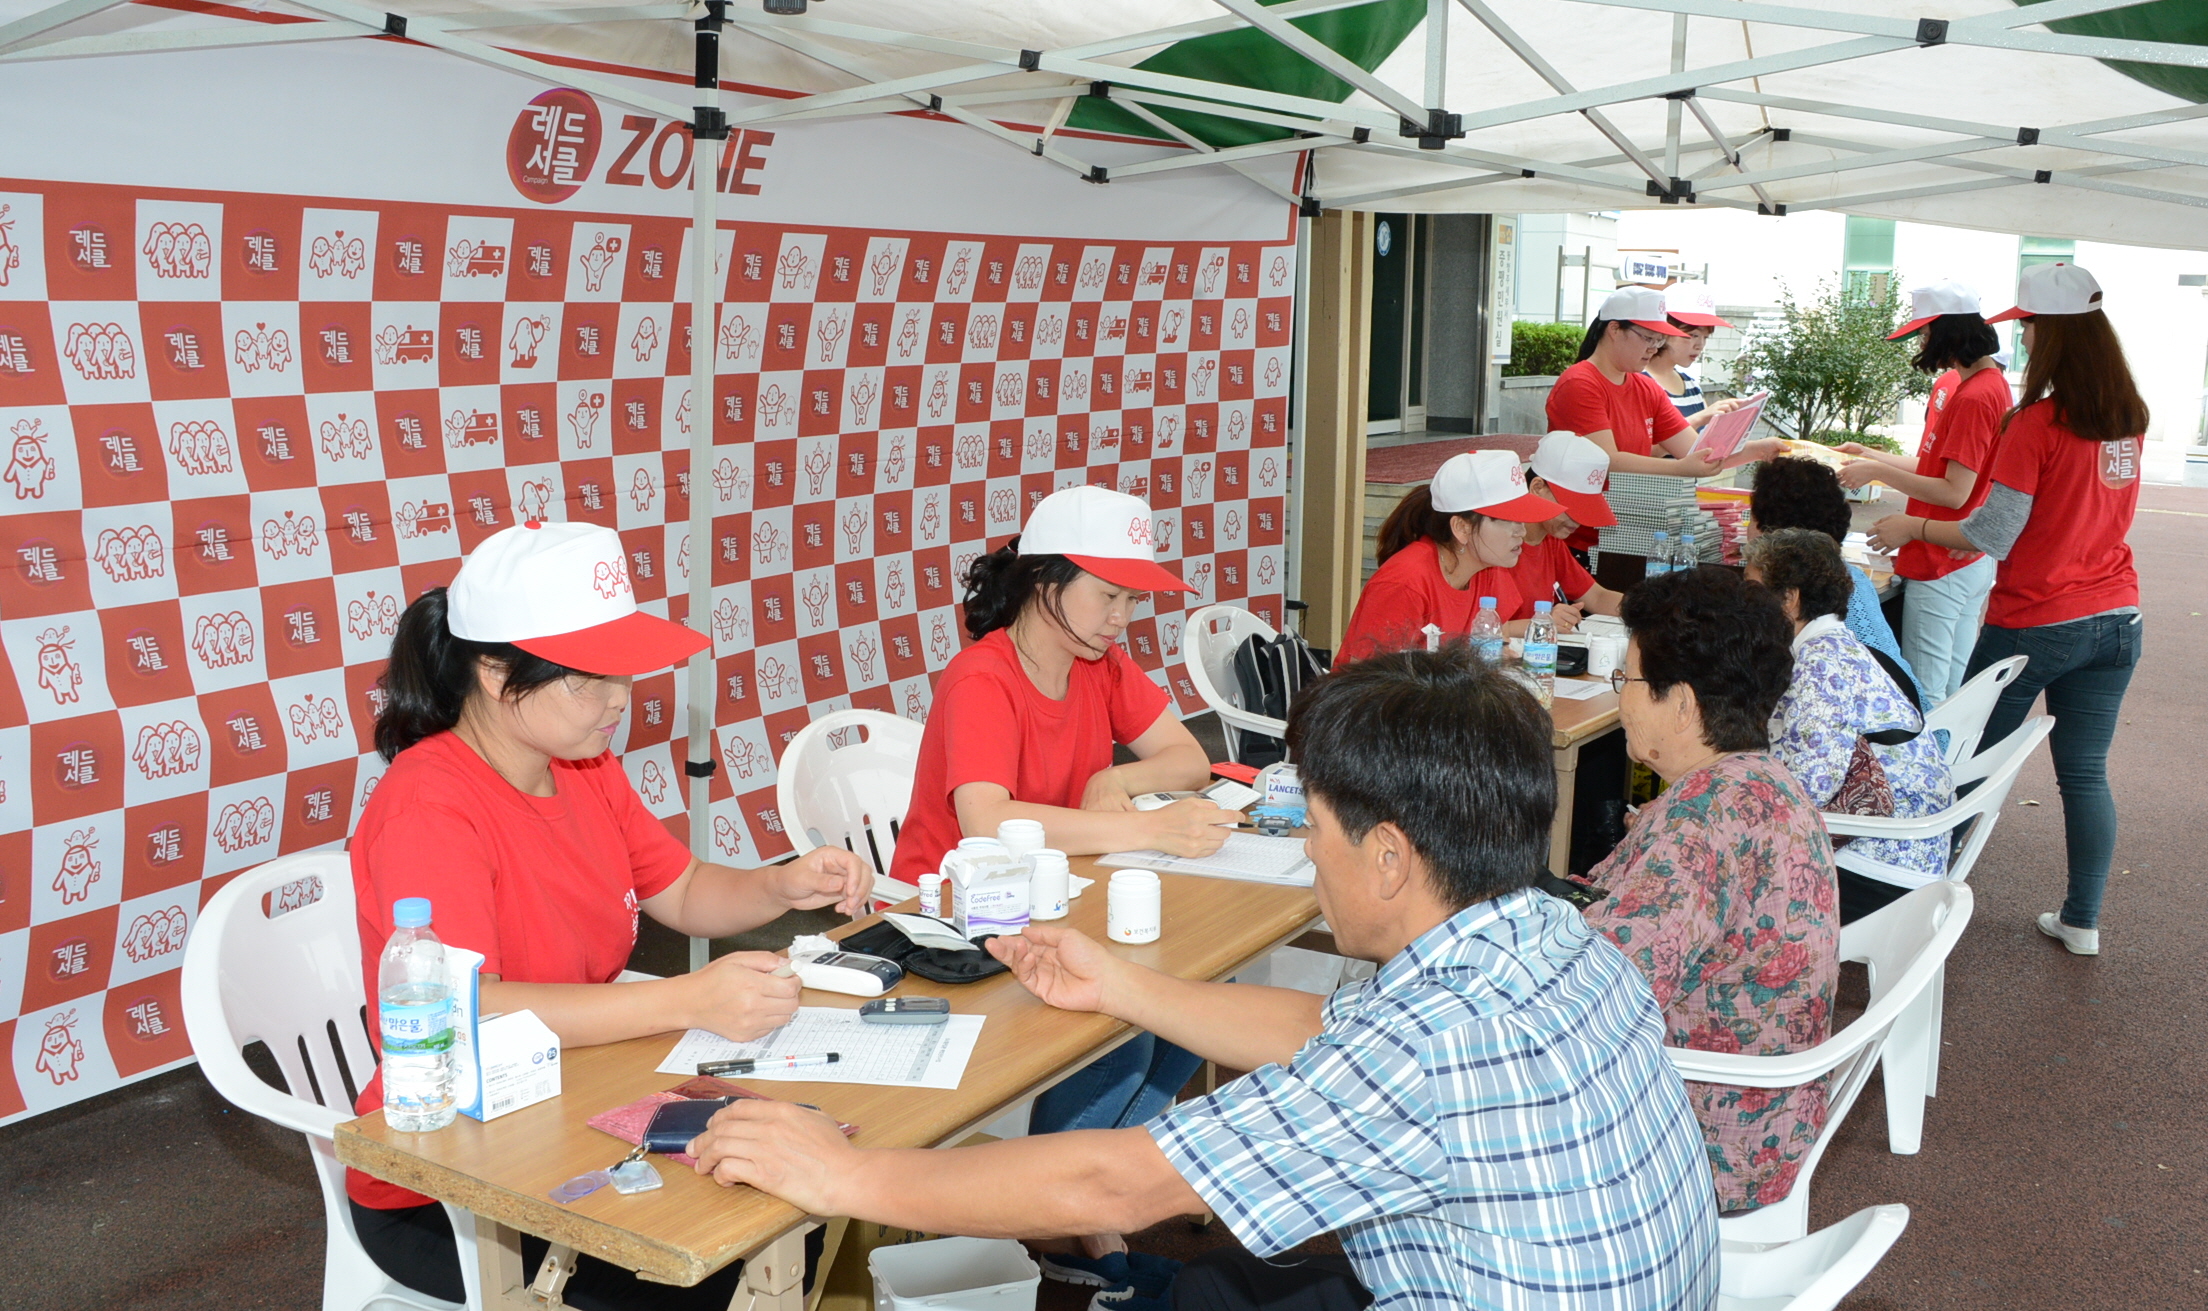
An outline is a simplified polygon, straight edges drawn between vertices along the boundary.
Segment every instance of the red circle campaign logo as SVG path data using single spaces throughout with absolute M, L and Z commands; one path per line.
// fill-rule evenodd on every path
M 508 139 L 507 156 L 509 175 L 517 190 L 531 201 L 553 205 L 573 197 L 588 178 L 601 144 L 602 127 L 599 109 L 591 97 L 575 89 L 557 88 L 538 95 L 518 114 Z

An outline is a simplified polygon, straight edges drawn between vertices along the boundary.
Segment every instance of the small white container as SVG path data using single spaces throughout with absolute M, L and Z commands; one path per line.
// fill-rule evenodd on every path
M 1622 661 L 1625 642 L 1623 638 L 1607 635 L 1592 635 L 1587 639 L 1588 663 L 1588 676 L 1607 680 Z
M 1005 850 L 1004 845 L 995 837 L 984 836 L 962 837 L 956 849 L 962 851 L 992 853 Z
M 942 873 L 930 872 L 921 875 L 918 880 L 920 910 L 921 914 L 937 918 L 943 918 L 942 890 L 946 881 Z
M 1159 876 L 1150 870 L 1121 869 L 1111 875 L 1108 891 L 1108 936 L 1112 941 L 1127 944 L 1144 944 L 1156 941 L 1160 935 L 1162 924 L 1162 891 Z
M 1016 1240 L 955 1237 L 875 1248 L 867 1259 L 873 1282 L 875 1311 L 1034 1311 L 1041 1273 Z
M 1069 862 L 1064 853 L 1045 847 L 1029 855 L 1032 871 L 1030 919 L 1041 921 L 1063 919 L 1069 912 L 1071 879 Z
M 1044 827 L 1039 820 L 1014 818 L 1001 822 L 997 832 L 997 840 L 1008 852 L 1017 857 L 1025 857 L 1045 848 L 1047 844 Z

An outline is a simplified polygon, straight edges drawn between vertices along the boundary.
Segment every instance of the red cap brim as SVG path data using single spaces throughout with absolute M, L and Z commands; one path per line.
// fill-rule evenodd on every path
M 1887 340 L 1896 340 L 1910 335 L 1923 329 L 1940 315 L 1932 315 L 1913 320 L 1905 324 L 1893 332 L 1887 335 Z
M 1685 313 L 1673 312 L 1669 317 L 1679 322 L 1698 327 L 1733 327 L 1730 322 L 1714 314 Z
M 513 641 L 518 648 L 572 669 L 601 676 L 631 676 L 649 673 L 677 664 L 711 645 L 707 636 L 680 624 L 640 612 L 616 620 L 569 633 Z
M 1552 482 L 1547 485 L 1558 506 L 1582 526 L 1599 527 L 1615 526 L 1618 521 L 1603 495 L 1564 490 Z
M 1084 570 L 1115 586 L 1139 591 L 1158 592 L 1191 592 L 1195 590 L 1162 566 L 1151 561 L 1113 557 L 1098 557 L 1070 554 L 1066 557 Z
M 1488 517 L 1524 523 L 1536 523 L 1555 518 L 1559 512 L 1560 503 L 1528 493 L 1495 505 L 1475 507 L 1469 512 Z
M 2013 307 L 1998 314 L 1987 317 L 1985 321 L 1990 324 L 2033 317 L 2033 312 L 2023 310 L 2021 307 Z
M 1626 320 L 1626 322 L 1645 329 L 1665 335 L 1677 337 L 1684 337 L 1688 334 L 1677 328 L 1667 321 Z

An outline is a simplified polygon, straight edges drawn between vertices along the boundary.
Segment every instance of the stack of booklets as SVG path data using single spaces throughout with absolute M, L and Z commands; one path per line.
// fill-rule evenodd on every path
M 1695 480 L 1668 476 L 1612 472 L 1605 497 L 1619 521 L 1616 526 L 1599 529 L 1599 551 L 1646 557 L 1654 552 L 1654 532 L 1683 533 L 1695 542 L 1697 560 L 1713 564 L 1724 559 L 1725 532 L 1719 520 L 1698 502 Z

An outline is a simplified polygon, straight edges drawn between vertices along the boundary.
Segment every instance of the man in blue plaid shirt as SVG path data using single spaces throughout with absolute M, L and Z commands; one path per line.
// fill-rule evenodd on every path
M 1105 1012 L 1248 1075 L 1139 1128 L 1046 1135 L 947 1152 L 854 1149 L 828 1118 L 784 1102 L 741 1102 L 722 1112 L 691 1149 L 722 1183 L 748 1182 L 812 1211 L 949 1234 L 1028 1237 L 1135 1231 L 1174 1215 L 1214 1210 L 1246 1248 L 1207 1256 L 1171 1282 L 1126 1283 L 1097 1294 L 1093 1306 L 1130 1308 L 1561 1308 L 1602 1311 L 1711 1307 L 1718 1280 L 1716 1209 L 1700 1131 L 1662 1047 L 1661 1019 L 1638 971 L 1568 905 L 1528 888 L 1545 855 L 1555 796 L 1548 717 L 1525 690 L 1462 648 L 1360 660 L 1311 687 L 1298 701 L 1287 732 L 1310 803 L 1314 891 L 1342 953 L 1381 964 L 1377 977 L 1324 998 L 1286 989 L 1182 981 L 1125 962 L 1074 930 L 1038 925 L 990 944 L 1026 987 L 1055 1007 Z M 1337 1232 L 1348 1259 L 1281 1257 L 1308 1239 Z

